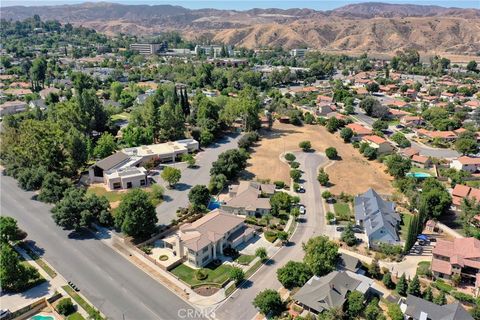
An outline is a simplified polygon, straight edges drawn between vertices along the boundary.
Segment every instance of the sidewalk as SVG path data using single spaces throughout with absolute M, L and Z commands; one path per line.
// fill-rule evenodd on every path
M 53 268 L 48 262 L 44 261 L 51 269 L 55 271 L 57 275 L 53 278 L 50 277 L 47 272 L 44 271 L 37 262 L 32 259 L 28 253 L 19 246 L 14 246 L 15 249 L 26 261 L 37 269 L 41 276 L 45 278 L 50 286 L 50 292 L 52 295 L 56 291 L 62 294 L 62 296 L 68 298 L 72 297 L 61 287 L 69 285 L 67 281 L 60 275 L 58 271 Z M 85 310 L 72 298 L 72 303 L 77 306 L 77 312 L 81 314 L 85 319 L 89 319 L 89 313 Z M 84 296 L 77 292 L 77 294 L 83 298 L 87 303 L 94 307 L 94 305 L 87 300 Z

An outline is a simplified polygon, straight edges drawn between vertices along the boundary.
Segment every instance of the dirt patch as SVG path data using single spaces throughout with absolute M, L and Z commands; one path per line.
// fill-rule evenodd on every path
M 194 291 L 196 293 L 203 296 L 210 296 L 218 292 L 220 289 L 218 288 L 206 285 L 207 286 L 203 286 L 195 288 Z
M 342 191 L 351 194 L 357 194 L 365 191 L 371 187 L 381 194 L 391 194 L 395 191 L 391 185 L 392 178 L 385 171 L 385 166 L 379 162 L 366 160 L 351 144 L 347 144 L 336 134 L 330 134 L 324 127 L 317 125 L 306 125 L 301 127 L 275 122 L 272 131 L 262 131 L 262 139 L 254 148 L 248 163 L 247 170 L 250 175 L 260 179 L 280 180 L 289 183 L 289 167 L 279 159 L 279 155 L 287 151 L 300 150 L 298 143 L 304 140 L 311 140 L 313 150 L 324 152 L 327 147 L 335 147 L 341 159 L 328 167 L 325 171 L 330 175 L 330 180 L 333 185 L 330 189 L 332 193 L 338 194 Z

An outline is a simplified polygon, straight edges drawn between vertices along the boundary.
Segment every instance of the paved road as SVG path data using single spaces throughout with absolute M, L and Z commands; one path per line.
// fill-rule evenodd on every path
M 412 146 L 420 151 L 420 154 L 428 157 L 432 157 L 448 159 L 456 158 L 460 156 L 460 155 L 457 151 L 450 149 L 436 148 L 427 146 L 423 144 L 418 143 L 409 139 Z M 353 116 L 361 122 L 371 127 L 376 120 L 376 119 L 366 115 L 359 107 L 356 107 L 356 114 Z M 393 126 L 390 126 L 390 129 L 394 131 L 400 131 Z
M 302 248 L 302 242 L 306 242 L 311 236 L 322 235 L 324 228 L 324 215 L 322 205 L 320 186 L 316 179 L 318 166 L 326 161 L 325 157 L 312 153 L 297 153 L 297 161 L 301 164 L 301 168 L 304 172 L 303 178 L 305 179 L 304 186 L 307 192 L 301 195 L 301 202 L 305 205 L 307 210 L 305 215 L 300 217 L 297 229 L 291 240 L 291 243 L 286 247 L 281 249 L 277 254 L 273 256 L 272 261 L 265 266 L 259 269 L 250 279 L 245 286 L 235 292 L 222 304 L 215 311 L 216 319 L 224 320 L 237 319 L 251 319 L 256 315 L 257 311 L 252 305 L 253 298 L 261 291 L 268 288 L 273 289 L 279 289 L 281 286 L 277 279 L 276 270 L 280 267 L 284 266 L 289 260 L 302 261 L 304 254 Z
M 237 148 L 237 143 L 241 136 L 240 134 L 231 134 L 218 141 L 213 145 L 205 149 L 196 156 L 196 168 L 187 168 L 185 164 L 181 163 L 172 165 L 182 170 L 182 178 L 174 190 L 166 189 L 163 202 L 156 209 L 158 218 L 160 224 L 169 224 L 172 219 L 176 217 L 176 212 L 179 207 L 184 207 L 188 206 L 188 191 L 194 186 L 200 184 L 208 185 L 210 178 L 210 170 L 212 163 L 217 160 L 219 154 L 227 150 Z M 160 182 L 163 179 L 159 178 Z
M 20 227 L 28 233 L 28 238 L 36 242 L 36 246 L 44 251 L 43 257 L 68 280 L 74 282 L 85 296 L 110 319 L 124 319 L 128 320 L 139 319 L 145 320 L 152 319 L 177 319 L 179 309 L 189 309 L 193 308 L 150 277 L 104 244 L 90 235 L 72 237 L 70 233 L 56 226 L 50 216 L 50 206 L 46 204 L 32 200 L 33 193 L 20 190 L 12 177 L 0 176 L 1 198 L 0 204 L 1 214 L 12 216 L 17 219 Z

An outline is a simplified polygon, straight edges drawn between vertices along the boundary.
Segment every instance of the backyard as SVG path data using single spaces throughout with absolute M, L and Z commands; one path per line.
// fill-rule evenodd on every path
M 408 234 L 408 230 L 410 225 L 410 222 L 413 216 L 411 214 L 407 213 L 400 213 L 400 214 L 402 221 L 400 227 L 400 238 L 405 241 Z
M 394 190 L 390 183 L 392 179 L 385 171 L 384 165 L 376 161 L 368 161 L 350 144 L 345 143 L 338 135 L 329 133 L 322 125 L 311 125 L 297 126 L 275 122 L 272 131 L 262 131 L 262 139 L 252 151 L 251 157 L 248 161 L 247 171 L 260 179 L 269 179 L 273 182 L 279 180 L 290 183 L 289 166 L 280 160 L 280 155 L 286 151 L 299 150 L 298 143 L 304 140 L 310 140 L 314 151 L 324 152 L 327 147 L 335 147 L 341 159 L 324 169 L 329 175 L 331 184 L 330 191 L 335 194 L 339 194 L 343 191 L 353 195 L 364 192 L 371 187 L 381 194 L 391 194 Z
M 228 265 L 222 264 L 218 266 L 214 266 L 213 264 L 210 264 L 205 267 L 201 269 L 194 269 L 184 264 L 181 264 L 170 271 L 170 272 L 191 286 L 197 286 L 203 284 L 216 284 L 220 286 L 229 279 L 229 272 L 232 267 Z M 197 279 L 197 270 L 203 270 L 207 277 L 202 280 Z

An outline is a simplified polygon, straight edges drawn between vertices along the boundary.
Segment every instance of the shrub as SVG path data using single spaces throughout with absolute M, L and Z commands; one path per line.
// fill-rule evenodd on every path
M 292 161 L 290 164 L 291 168 L 295 169 L 299 168 L 300 165 L 301 164 L 295 161 Z
M 195 272 L 195 278 L 200 281 L 204 280 L 208 277 L 208 273 L 204 269 L 200 269 Z
M 166 255 L 160 255 L 159 258 L 160 261 L 167 261 L 168 260 L 168 256 Z
M 327 157 L 330 159 L 334 159 L 338 157 L 338 155 L 337 151 L 334 147 L 331 147 L 327 148 L 325 152 Z
M 285 183 L 282 181 L 275 181 L 274 183 L 277 189 L 283 189 L 285 187 Z
M 311 142 L 309 141 L 302 141 L 299 143 L 299 147 L 304 151 L 305 151 L 305 152 L 310 150 L 311 148 Z
M 286 155 L 285 153 L 285 160 L 289 162 L 291 162 L 295 160 L 296 159 L 295 155 L 291 153 L 287 153 Z
M 472 303 L 472 304 L 476 303 L 476 299 L 471 295 L 461 292 L 457 291 L 453 291 L 449 293 L 456 299 L 462 302 Z
M 74 312 L 75 311 L 75 307 L 72 302 L 70 298 L 65 298 L 61 300 L 60 300 L 56 306 L 57 311 L 62 315 L 67 316 Z

